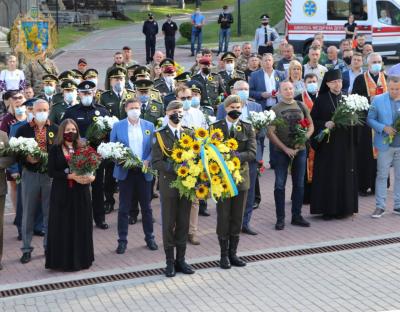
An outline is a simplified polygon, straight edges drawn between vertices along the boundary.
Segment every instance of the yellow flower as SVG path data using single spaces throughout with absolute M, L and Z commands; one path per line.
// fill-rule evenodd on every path
M 210 173 L 214 175 L 219 173 L 220 171 L 220 169 L 217 163 L 213 162 L 210 162 L 209 167 L 209 169 Z
M 208 137 L 208 131 L 206 129 L 202 128 L 198 128 L 195 132 L 195 134 L 196 138 L 200 139 L 204 139 Z
M 227 147 L 234 151 L 237 150 L 238 146 L 238 143 L 236 139 L 232 138 L 228 140 L 225 143 Z
M 182 156 L 184 152 L 184 150 L 177 148 L 178 149 L 174 149 L 171 155 L 172 158 L 175 162 L 180 163 L 184 161 L 182 160 L 184 160 Z
M 196 191 L 196 194 L 197 198 L 201 199 L 205 199 L 208 195 L 209 190 L 208 187 L 202 184 L 201 184 Z
M 235 183 L 238 184 L 243 181 L 243 177 L 241 175 L 239 170 L 236 170 L 233 174 L 234 180 L 235 178 Z
M 197 154 L 200 153 L 201 147 L 199 142 L 193 142 L 192 147 L 193 152 Z
M 193 142 L 193 139 L 189 136 L 188 135 L 184 135 L 179 141 L 180 145 L 185 148 L 190 148 Z
M 238 157 L 234 157 L 232 160 L 233 163 L 235 167 L 235 169 L 240 169 L 241 163 L 240 165 L 240 161 Z
M 194 188 L 197 180 L 195 180 L 197 179 L 191 176 L 189 176 L 184 180 L 182 181 L 182 185 L 189 189 L 190 189 Z
M 213 192 L 214 197 L 218 198 L 221 197 L 221 196 L 223 192 L 223 188 L 221 184 L 217 184 L 219 185 L 213 185 L 212 190 L 212 194 Z
M 216 175 L 212 176 L 211 183 L 211 184 L 216 185 L 220 185 L 221 183 L 221 178 L 219 176 Z
M 208 181 L 208 176 L 206 172 L 204 170 L 200 175 L 200 180 L 206 182 L 204 181 Z
M 200 174 L 203 170 L 202 166 L 200 165 L 196 165 L 194 164 L 189 166 L 189 171 L 190 175 L 191 175 L 196 177 L 200 175 Z
M 223 133 L 221 129 L 216 128 L 216 129 L 211 130 L 210 132 L 210 136 L 212 140 L 222 141 L 224 137 Z
M 225 182 L 227 181 L 223 181 L 222 185 L 221 183 L 224 192 L 228 192 L 229 188 L 228 190 L 228 183 Z
M 184 151 L 182 154 L 182 159 L 184 160 L 188 160 L 186 161 L 193 159 L 195 156 L 194 152 L 191 150 L 187 150 L 189 151 Z
M 224 144 L 220 143 L 222 144 L 218 144 L 217 146 L 218 150 L 222 153 L 229 153 L 230 149 Z
M 178 176 L 182 177 L 186 177 L 188 175 L 189 171 L 189 169 L 185 166 L 181 166 L 178 170 L 177 175 L 178 173 Z
M 232 172 L 235 170 L 235 166 L 233 162 L 231 161 L 227 161 L 226 163 L 229 171 Z

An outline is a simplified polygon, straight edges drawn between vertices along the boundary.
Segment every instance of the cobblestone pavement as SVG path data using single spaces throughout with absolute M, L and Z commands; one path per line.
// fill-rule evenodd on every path
M 358 312 L 394 310 L 400 308 L 400 244 L 367 249 L 268 261 L 251 264 L 244 268 L 236 268 L 229 270 L 211 269 L 198 271 L 195 275 L 187 276 L 179 274 L 174 278 L 155 277 L 79 288 L 5 299 L 0 302 L 0 311 L 20 312 L 25 311 L 75 311 L 205 311 L 209 312 L 214 311 L 278 311 L 282 312 L 295 311 L 345 311 Z

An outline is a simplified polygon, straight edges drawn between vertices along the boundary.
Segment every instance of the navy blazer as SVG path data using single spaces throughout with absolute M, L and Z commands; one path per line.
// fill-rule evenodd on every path
M 346 95 L 348 94 L 348 90 L 350 86 L 350 78 L 349 71 L 347 70 L 342 73 L 342 92 L 345 96 Z
M 266 92 L 264 75 L 264 71 L 263 69 L 259 69 L 259 70 L 253 72 L 250 76 L 249 81 L 250 93 L 250 97 L 254 99 L 257 103 L 261 104 L 261 105 L 264 110 L 266 107 L 267 99 L 264 98 L 260 95 L 264 92 Z M 279 86 L 281 82 L 285 80 L 285 74 L 286 73 L 275 70 L 275 80 L 276 84 L 275 89 L 279 91 Z

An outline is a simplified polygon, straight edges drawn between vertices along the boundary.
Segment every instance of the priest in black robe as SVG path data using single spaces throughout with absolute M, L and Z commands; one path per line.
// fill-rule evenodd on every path
M 332 121 L 332 116 L 336 109 L 341 103 L 342 96 L 341 92 L 342 86 L 342 78 L 340 70 L 330 70 L 324 76 L 319 93 L 312 110 L 311 115 L 314 122 L 315 130 L 312 140 L 312 146 L 315 150 L 315 155 L 311 197 L 310 206 L 311 214 L 322 214 L 324 219 L 343 218 L 358 212 L 358 195 L 357 176 L 355 171 L 356 165 L 356 161 L 355 152 L 356 146 L 355 142 L 356 132 L 354 127 L 342 128 L 337 128 Z M 331 128 L 329 140 L 326 136 L 320 143 L 314 137 L 326 128 Z

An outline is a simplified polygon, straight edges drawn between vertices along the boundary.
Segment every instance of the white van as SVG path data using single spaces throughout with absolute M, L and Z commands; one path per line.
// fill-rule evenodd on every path
M 340 41 L 345 37 L 344 25 L 347 21 L 349 15 L 353 14 L 358 27 L 358 34 L 362 33 L 366 35 L 367 42 L 372 43 L 375 51 L 380 53 L 383 56 L 400 56 L 400 0 L 285 0 L 286 35 L 289 42 L 294 46 L 297 53 L 305 53 L 313 40 L 313 36 L 318 32 L 324 33 L 325 46 L 333 44 L 338 45 Z

